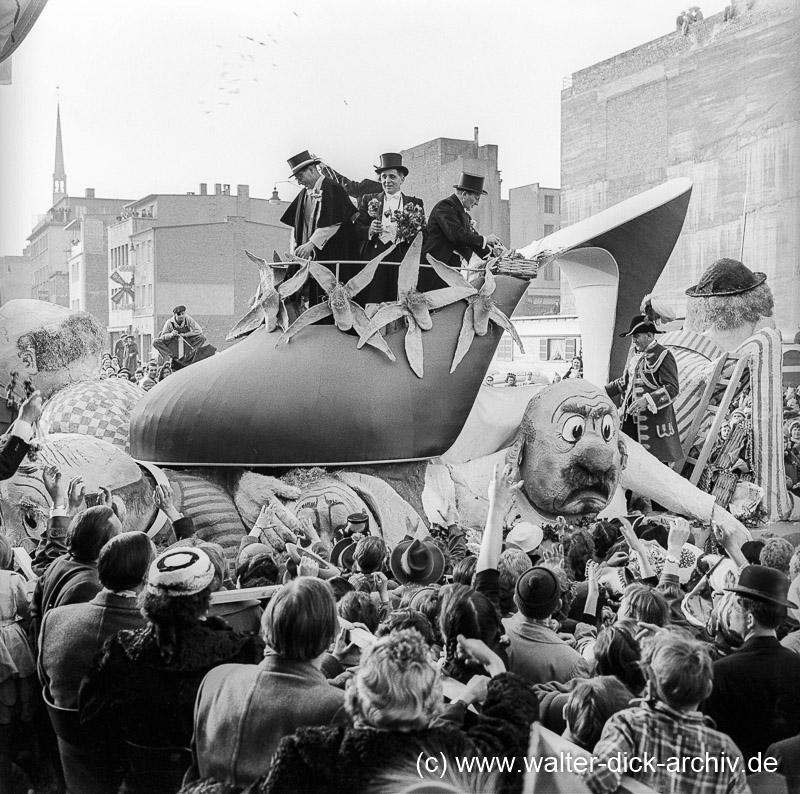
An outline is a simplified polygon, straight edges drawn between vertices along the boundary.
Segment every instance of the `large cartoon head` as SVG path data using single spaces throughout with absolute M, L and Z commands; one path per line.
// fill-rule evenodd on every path
M 604 391 L 584 379 L 566 379 L 542 389 L 529 402 L 517 437 L 508 454 L 509 460 L 518 464 L 524 485 L 523 492 L 538 512 L 546 516 L 595 514 L 606 506 L 615 492 L 627 455 L 620 432 L 617 410 Z
M 2 516 L 1 532 L 7 536 L 14 546 L 23 545 L 32 551 L 46 528 L 51 503 L 43 483 L 43 469 L 48 465 L 57 465 L 66 483 L 78 475 L 83 478 L 88 493 L 96 493 L 101 485 L 110 488 L 116 510 L 121 519 L 125 531 L 148 528 L 155 513 L 152 497 L 153 488 L 135 462 L 119 447 L 92 436 L 75 434 L 53 434 L 43 442 L 35 460 L 25 459 L 13 477 L 0 483 L 0 512 Z
M 45 301 L 18 299 L 7 302 L 0 309 L 0 382 L 5 384 L 11 371 L 19 372 L 19 389 L 21 394 L 22 382 L 30 378 L 34 386 L 41 391 L 45 399 L 67 384 L 93 379 L 98 376 L 98 359 L 103 343 L 103 331 L 92 316 L 84 312 L 77 312 Z

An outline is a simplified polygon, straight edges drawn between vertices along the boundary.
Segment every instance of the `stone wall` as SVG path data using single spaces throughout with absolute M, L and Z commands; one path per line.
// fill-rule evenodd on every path
M 689 177 L 695 186 L 684 230 L 655 292 L 668 297 L 680 313 L 685 307 L 684 292 L 715 259 L 726 256 L 741 259 L 754 270 L 766 271 L 776 299 L 776 321 L 784 334 L 793 336 L 800 319 L 800 96 L 798 90 L 800 70 L 800 5 L 791 0 L 758 0 L 753 8 L 726 22 L 721 14 L 692 25 L 687 36 L 675 32 L 574 74 L 571 87 L 562 91 L 562 226 L 572 223 L 673 177 Z M 565 293 L 562 311 L 570 311 L 571 297 Z M 743 211 L 746 205 L 746 227 L 742 251 Z

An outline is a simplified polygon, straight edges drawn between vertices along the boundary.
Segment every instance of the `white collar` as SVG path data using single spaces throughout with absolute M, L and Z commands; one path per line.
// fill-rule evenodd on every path
M 322 182 L 324 179 L 324 175 L 321 174 L 311 190 L 313 191 L 311 192 L 318 192 L 321 190 L 321 186 Z

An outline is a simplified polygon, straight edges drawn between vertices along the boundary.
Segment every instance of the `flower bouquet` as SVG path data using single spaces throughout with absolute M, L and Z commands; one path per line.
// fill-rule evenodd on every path
M 376 219 L 380 217 L 381 212 L 382 202 L 380 199 L 374 198 L 369 201 L 368 207 L 368 212 L 369 216 Z
M 397 242 L 402 242 L 411 243 L 425 224 L 424 210 L 419 205 L 408 203 L 403 210 L 396 210 L 393 214 L 392 220 L 396 223 L 397 230 L 396 235 Z

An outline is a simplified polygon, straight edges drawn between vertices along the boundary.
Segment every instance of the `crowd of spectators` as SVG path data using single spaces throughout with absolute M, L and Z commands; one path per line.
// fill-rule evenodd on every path
M 0 535 L 0 789 L 26 791 L 25 774 L 52 767 L 68 792 L 178 792 L 188 794 L 413 791 L 419 757 L 509 759 L 527 756 L 533 724 L 557 733 L 601 762 L 583 777 L 591 792 L 615 792 L 625 772 L 607 761 L 619 754 L 658 759 L 654 768 L 629 768 L 626 773 L 658 792 L 748 792 L 750 772 L 774 770 L 800 791 L 800 555 L 786 539 L 768 536 L 740 547 L 720 528 L 707 537 L 683 518 L 631 517 L 576 526 L 503 525 L 517 484 L 509 466 L 492 477 L 486 526 L 477 542 L 471 542 L 452 510 L 430 537 L 408 537 L 390 550 L 359 513 L 327 543 L 307 516 L 294 534 L 276 524 L 274 510 L 265 509 L 231 565 L 221 546 L 196 538 L 191 520 L 177 513 L 169 486 L 158 486 L 154 499 L 173 524 L 175 542 L 159 551 L 145 532 L 123 532 L 110 495 L 88 508 L 81 479 L 64 482 L 57 468 L 49 466 L 43 479 L 53 505 L 47 531 L 33 557 L 31 582 L 15 571 L 13 550 Z M 522 791 L 524 771 L 463 774 L 453 763 L 447 775 L 432 775 L 441 791 Z M 32 765 L 20 744 L 41 763 Z
M 172 373 L 172 365 L 170 359 L 160 365 L 157 359 L 152 359 L 145 365 L 137 365 L 132 369 L 125 366 L 121 366 L 119 357 L 107 352 L 101 355 L 99 379 L 104 380 L 114 378 L 126 380 L 138 385 L 148 392 L 152 387 Z

